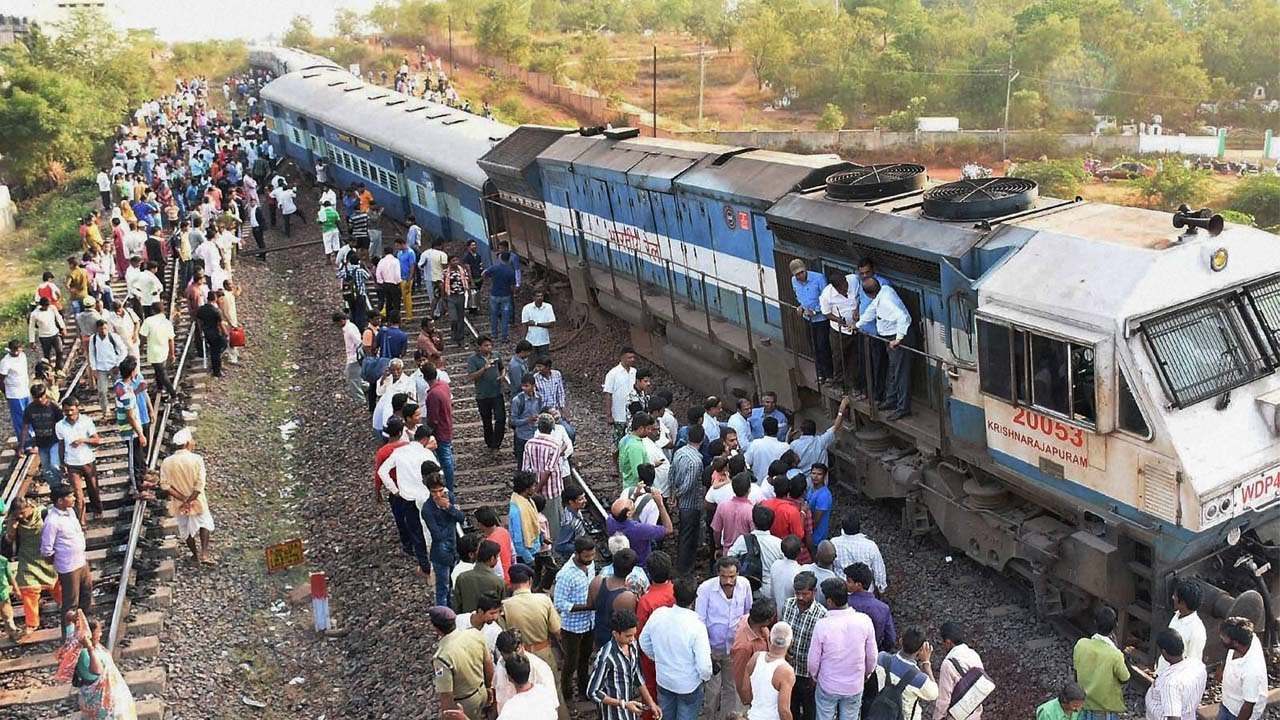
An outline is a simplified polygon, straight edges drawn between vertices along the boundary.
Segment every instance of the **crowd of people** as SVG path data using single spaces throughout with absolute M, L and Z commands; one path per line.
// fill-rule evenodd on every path
M 427 53 L 424 46 L 418 45 L 416 49 L 416 61 L 411 61 L 408 55 L 402 56 L 400 64 L 390 78 L 386 69 L 376 72 L 371 68 L 365 71 L 365 77 L 368 83 L 391 87 L 399 92 L 470 113 L 481 115 L 489 119 L 494 117 L 488 102 L 484 102 L 478 113 L 473 107 L 470 99 L 462 98 L 444 70 L 442 59 L 438 56 Z
M 177 81 L 173 93 L 143 104 L 117 131 L 111 163 L 97 175 L 101 207 L 85 214 L 81 226 L 82 251 L 68 258 L 62 279 L 47 270 L 34 293 L 26 341 L 12 339 L 0 366 L 17 449 L 39 457 L 40 481 L 47 484 L 51 507 L 40 504 L 34 492 L 18 497 L 12 508 L 1 508 L 5 554 L 0 555 L 0 607 L 14 642 L 38 636 L 42 595 L 57 601 L 65 644 L 57 654 L 59 680 L 75 684 L 84 717 L 119 719 L 134 717 L 134 702 L 110 654 L 101 644 L 102 621 L 94 615 L 93 578 L 86 555 L 88 519 L 105 515 L 97 455 L 104 438 L 90 412 L 63 388 L 66 373 L 63 340 L 77 338 L 87 365 L 87 384 L 95 389 L 101 423 L 112 422 L 125 447 L 131 498 L 151 500 L 164 493 L 194 567 L 218 563 L 210 549 L 214 525 L 206 493 L 206 470 L 190 429 L 178 429 L 171 441 L 174 451 L 160 463 L 158 477 L 147 475 L 147 457 L 161 403 L 181 397 L 171 375 L 180 351 L 175 324 L 184 311 L 193 328 L 192 352 L 203 357 L 212 377 L 221 377 L 224 359 L 236 365 L 244 334 L 236 312 L 240 288 L 232 276 L 245 240 L 252 233 L 261 249 L 266 218 L 259 190 L 273 171 L 274 151 L 266 141 L 262 117 L 252 114 L 257 92 L 270 75 L 250 70 L 222 85 L 229 112 L 220 112 L 209 103 L 209 82 L 203 78 Z M 23 627 L 16 624 L 9 597 L 21 598 Z M 241 118 L 236 100 L 246 103 L 250 114 Z M 143 378 L 143 362 L 152 369 L 152 382 Z M 171 269 L 176 289 L 166 286 L 166 271 Z M 26 350 L 39 354 L 33 364 Z

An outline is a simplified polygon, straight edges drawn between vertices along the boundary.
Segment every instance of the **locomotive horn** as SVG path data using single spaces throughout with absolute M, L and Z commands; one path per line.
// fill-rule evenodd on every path
M 1221 215 L 1213 213 L 1211 209 L 1205 208 L 1192 212 L 1186 204 L 1181 204 L 1173 216 L 1172 223 L 1175 228 L 1187 228 L 1187 234 L 1195 234 L 1198 228 L 1204 228 L 1208 230 L 1210 236 L 1217 236 L 1224 230 L 1224 221 Z

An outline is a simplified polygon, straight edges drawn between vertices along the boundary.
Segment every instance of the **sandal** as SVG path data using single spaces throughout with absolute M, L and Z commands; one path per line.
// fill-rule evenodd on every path
M 218 565 L 218 561 L 212 557 L 204 556 L 199 559 L 200 564 L 214 566 Z

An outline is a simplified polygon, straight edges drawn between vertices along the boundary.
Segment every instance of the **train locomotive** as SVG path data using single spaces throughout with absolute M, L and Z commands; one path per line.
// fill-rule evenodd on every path
M 1169 618 L 1172 582 L 1193 577 L 1206 589 L 1205 618 L 1250 614 L 1277 646 L 1274 598 L 1280 572 L 1280 256 L 1277 236 L 1199 211 L 1168 213 L 1040 196 L 1034 182 L 996 177 L 933 185 L 916 164 L 860 166 L 831 155 L 803 155 L 641 136 L 635 129 L 508 126 L 363 83 L 340 69 L 318 65 L 280 76 L 261 92 L 272 144 L 307 168 L 322 154 L 338 183 L 364 182 L 392 217 L 414 216 L 431 236 L 481 245 L 506 239 L 523 258 L 565 277 L 577 304 L 627 320 L 633 345 L 692 387 L 725 397 L 775 390 L 783 407 L 830 416 L 840 393 L 817 384 L 808 324 L 797 316 L 788 267 L 798 257 L 819 273 L 852 273 L 864 257 L 889 279 L 911 312 L 915 413 L 893 422 L 868 401 L 854 403 L 855 420 L 833 447 L 838 476 L 867 496 L 899 501 L 905 522 L 920 535 L 936 533 L 975 561 L 1026 580 L 1043 615 L 1070 623 L 1100 601 L 1118 609 L 1122 639 L 1148 647 Z

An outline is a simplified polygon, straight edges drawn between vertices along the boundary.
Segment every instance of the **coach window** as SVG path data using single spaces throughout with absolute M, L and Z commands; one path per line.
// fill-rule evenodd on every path
M 1003 399 L 1012 404 L 1024 405 L 1087 425 L 1096 424 L 1094 348 L 979 319 L 977 323 L 978 331 L 981 390 L 985 393 Z

